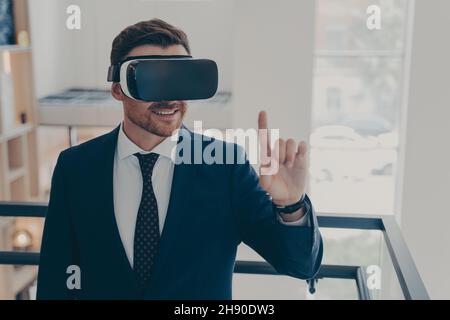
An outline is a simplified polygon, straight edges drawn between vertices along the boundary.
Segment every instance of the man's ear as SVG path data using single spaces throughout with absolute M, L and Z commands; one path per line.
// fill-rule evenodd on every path
M 121 88 L 120 83 L 113 83 L 111 87 L 111 91 L 112 95 L 115 99 L 119 101 L 123 101 L 124 99 L 124 93 L 123 93 Z

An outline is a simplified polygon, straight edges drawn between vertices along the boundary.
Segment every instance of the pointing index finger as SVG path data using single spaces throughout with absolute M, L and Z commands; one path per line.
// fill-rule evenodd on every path
M 258 120 L 258 128 L 261 151 L 266 155 L 269 156 L 271 155 L 271 148 L 270 137 L 268 129 L 268 124 L 267 115 L 266 111 L 262 111 L 259 113 Z M 265 159 L 264 158 L 263 163 L 265 163 L 269 159 Z
M 267 116 L 267 115 L 266 111 L 262 111 L 259 113 L 258 122 L 258 129 L 268 129 Z

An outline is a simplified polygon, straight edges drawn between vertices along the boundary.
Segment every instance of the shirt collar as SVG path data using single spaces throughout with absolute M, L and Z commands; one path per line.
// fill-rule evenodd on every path
M 123 122 L 120 126 L 119 131 L 117 144 L 117 148 L 119 159 L 122 160 L 137 153 L 146 154 L 151 153 L 155 153 L 167 158 L 173 161 L 172 156 L 172 151 L 176 148 L 179 134 L 178 129 L 173 136 L 165 138 L 163 141 L 150 151 L 146 151 L 142 149 L 133 142 L 128 137 L 125 133 L 123 129 Z

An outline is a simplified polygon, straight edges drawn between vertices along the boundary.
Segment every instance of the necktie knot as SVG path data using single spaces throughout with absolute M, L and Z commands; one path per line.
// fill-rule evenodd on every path
M 151 177 L 153 169 L 159 156 L 159 155 L 155 153 L 143 154 L 137 153 L 134 155 L 138 158 L 142 174 L 146 176 L 150 175 Z

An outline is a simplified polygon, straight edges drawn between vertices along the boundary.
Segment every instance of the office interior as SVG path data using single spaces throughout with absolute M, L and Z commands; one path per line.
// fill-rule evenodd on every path
M 202 121 L 202 129 L 256 128 L 258 111 L 268 111 L 270 127 L 280 129 L 280 136 L 308 141 L 310 161 L 308 193 L 319 213 L 329 217 L 385 217 L 396 224 L 398 233 L 390 237 L 405 239 L 403 248 L 412 260 L 401 261 L 402 252 L 392 250 L 392 242 L 386 240 L 386 230 L 327 226 L 321 229 L 325 247 L 324 263 L 328 266 L 356 266 L 363 275 L 366 296 L 372 299 L 449 298 L 450 279 L 446 275 L 450 262 L 450 238 L 447 194 L 450 189 L 450 152 L 446 137 L 450 137 L 449 108 L 450 41 L 446 35 L 450 2 L 446 0 L 237 0 L 172 1 L 110 0 L 0 0 L 0 209 L 0 251 L 39 252 L 44 219 L 32 217 L 7 217 L 7 203 L 47 203 L 52 173 L 60 151 L 111 131 L 122 120 L 122 105 L 112 98 L 106 77 L 112 40 L 125 26 L 157 17 L 186 30 L 194 57 L 215 59 L 219 67 L 219 90 L 213 99 L 189 103 L 185 124 L 192 129 L 195 121 Z M 305 281 L 280 275 L 236 273 L 233 279 L 233 299 L 362 299 L 360 284 L 352 278 L 325 276 L 314 282 L 315 290 Z M 0 264 L 0 299 L 33 299 L 35 295 L 37 266 Z M 368 28 L 369 6 L 380 8 L 381 26 L 377 29 Z M 241 244 L 237 258 L 241 261 L 263 261 L 255 252 Z M 398 276 L 413 272 L 423 289 L 419 294 Z M 80 28 L 70 28 L 71 5 L 80 9 Z

